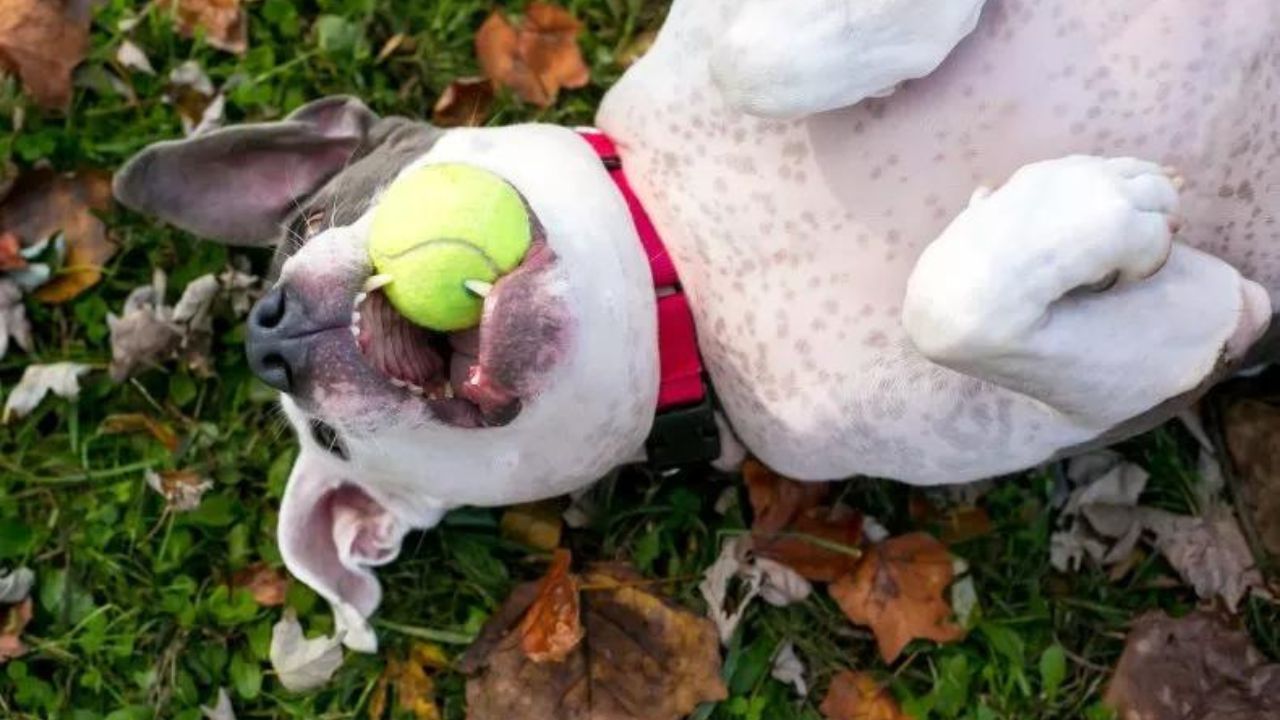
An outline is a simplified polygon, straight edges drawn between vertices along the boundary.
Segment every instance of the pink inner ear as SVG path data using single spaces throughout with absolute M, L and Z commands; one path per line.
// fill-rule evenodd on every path
M 362 617 L 368 617 L 380 602 L 381 588 L 369 567 L 385 564 L 395 558 L 407 528 L 381 504 L 358 486 L 327 477 L 300 458 L 287 487 L 279 519 L 278 540 L 285 563 L 292 573 L 331 603 L 351 605 Z

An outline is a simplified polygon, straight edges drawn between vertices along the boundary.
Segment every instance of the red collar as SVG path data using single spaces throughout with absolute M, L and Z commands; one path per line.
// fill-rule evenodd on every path
M 659 413 L 676 408 L 700 403 L 708 399 L 693 318 L 686 296 L 681 288 L 675 267 L 656 229 L 630 185 L 614 142 L 599 130 L 581 127 L 578 132 L 597 153 L 628 205 L 640 240 L 648 259 L 657 296 L 658 336 L 661 377 L 657 408 Z

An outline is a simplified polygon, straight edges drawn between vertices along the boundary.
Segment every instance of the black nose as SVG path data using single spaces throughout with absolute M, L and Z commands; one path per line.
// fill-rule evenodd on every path
M 286 393 L 294 391 L 307 372 L 308 348 L 316 331 L 305 304 L 295 291 L 287 284 L 276 287 L 256 303 L 249 314 L 246 342 L 246 351 L 251 370 L 268 385 Z

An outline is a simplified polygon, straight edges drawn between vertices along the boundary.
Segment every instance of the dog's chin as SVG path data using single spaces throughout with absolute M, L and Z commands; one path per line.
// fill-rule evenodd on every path
M 458 428 L 500 427 L 513 421 L 539 391 L 552 369 L 565 353 L 568 314 L 556 278 L 556 257 L 544 238 L 538 236 L 519 267 L 497 280 L 485 299 L 483 316 L 478 327 L 451 333 L 435 332 L 414 324 L 398 313 L 380 289 L 360 293 L 354 299 L 351 330 L 362 358 L 396 393 L 420 399 L 438 422 Z

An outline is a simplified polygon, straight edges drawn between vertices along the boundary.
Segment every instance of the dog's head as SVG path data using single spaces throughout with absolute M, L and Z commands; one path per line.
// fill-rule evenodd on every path
M 275 286 L 250 313 L 247 350 L 254 372 L 282 392 L 282 403 L 302 446 L 280 510 L 279 541 L 289 570 L 332 602 L 350 646 L 369 650 L 376 642 L 363 621 L 379 603 L 380 589 L 368 567 L 392 560 L 407 529 L 433 525 L 448 508 L 464 504 L 497 505 L 554 496 L 586 485 L 640 448 L 652 419 L 657 387 L 655 311 L 650 276 L 625 203 L 590 147 L 571 130 L 542 125 L 443 130 L 401 118 L 379 118 L 354 98 L 329 98 L 306 105 L 280 122 L 244 125 L 149 147 L 129 162 L 115 178 L 120 202 L 205 238 L 241 245 L 277 245 Z M 377 290 L 367 293 L 370 214 L 382 192 L 404 171 L 435 163 L 466 163 L 495 173 L 518 191 L 530 208 L 535 242 L 519 268 L 501 278 L 489 293 L 479 330 L 448 334 L 425 331 L 404 321 Z

